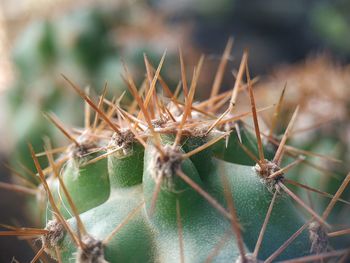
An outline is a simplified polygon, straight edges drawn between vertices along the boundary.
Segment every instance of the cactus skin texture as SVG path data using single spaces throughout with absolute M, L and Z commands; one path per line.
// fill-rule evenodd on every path
M 92 113 L 87 115 L 84 128 L 73 133 L 54 121 L 72 143 L 61 152 L 53 150 L 47 141 L 45 151 L 50 166 L 46 170 L 42 168 L 32 147 L 31 154 L 42 183 L 37 197 L 37 207 L 47 207 L 45 215 L 39 216 L 45 225 L 43 229 L 10 230 L 6 232 L 21 236 L 24 232 L 28 235 L 41 235 L 42 247 L 35 259 L 42 256 L 43 251 L 60 262 L 253 262 L 291 260 L 310 256 L 317 260 L 334 262 L 340 258 L 345 258 L 348 251 L 329 247 L 331 228 L 327 220 L 335 204 L 344 205 L 339 198 L 350 179 L 349 174 L 321 216 L 289 189 L 288 169 L 304 160 L 302 156 L 295 156 L 292 164 L 286 168 L 280 167 L 284 153 L 293 159 L 290 152 L 284 148 L 298 113 L 296 108 L 281 140 L 273 147 L 261 138 L 256 106 L 247 64 L 247 54 L 244 53 L 228 108 L 224 113 L 214 108 L 224 97 L 215 90 L 215 84 L 211 98 L 201 103 L 192 103 L 202 61 L 195 68 L 190 88 L 183 84 L 183 98 L 174 96 L 163 97 L 155 92 L 163 57 L 157 71 L 152 71 L 147 61 L 149 88 L 140 96 L 127 69 L 125 73 L 125 81 L 138 106 L 126 109 L 101 97 L 97 104 L 76 85 L 65 77 L 68 83 L 97 114 L 91 122 Z M 252 111 L 236 115 L 235 101 L 241 94 L 237 92 L 245 72 L 247 84 L 243 87 L 248 91 Z M 246 116 L 253 116 L 255 135 L 249 128 Z M 230 42 L 221 62 L 226 62 Z M 218 73 L 216 84 L 222 82 Z

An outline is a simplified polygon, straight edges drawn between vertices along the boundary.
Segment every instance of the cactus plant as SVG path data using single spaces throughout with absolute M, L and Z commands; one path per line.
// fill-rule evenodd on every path
M 40 164 L 38 155 L 30 145 L 30 151 L 41 182 L 40 187 L 35 190 L 37 209 L 44 207 L 45 213 L 40 216 L 44 223 L 42 228 L 16 228 L 5 226 L 9 230 L 0 232 L 0 235 L 41 236 L 42 246 L 33 261 L 37 260 L 45 252 L 59 262 L 171 262 L 269 262 L 280 260 L 346 260 L 350 249 L 339 249 L 333 241 L 349 232 L 346 228 L 341 234 L 334 232 L 328 218 L 335 205 L 350 205 L 340 197 L 350 180 L 350 174 L 346 177 L 334 196 L 321 192 L 317 193 L 332 200 L 320 216 L 290 189 L 289 185 L 305 186 L 288 178 L 287 171 L 306 159 L 285 147 L 300 109 L 296 108 L 283 136 L 275 145 L 264 141 L 260 130 L 258 113 L 267 109 L 257 108 L 248 68 L 248 54 L 243 55 L 233 90 L 219 94 L 219 89 L 232 42 L 230 41 L 224 54 L 212 88 L 211 96 L 207 101 L 194 102 L 194 96 L 203 61 L 203 56 L 194 68 L 192 79 L 188 86 L 184 63 L 180 65 L 184 100 L 173 94 L 166 85 L 157 86 L 164 59 L 164 55 L 155 71 L 146 59 L 147 79 L 146 91 L 138 90 L 130 72 L 125 68 L 124 79 L 138 106 L 122 107 L 120 101 L 108 101 L 102 94 L 97 102 L 64 75 L 67 82 L 96 114 L 92 122 L 90 113 L 85 116 L 85 127 L 81 129 L 66 129 L 53 114 L 49 114 L 48 119 L 59 128 L 71 143 L 65 148 L 53 149 L 47 140 L 44 153 L 50 165 L 44 169 Z M 244 89 L 249 95 L 251 110 L 243 113 L 237 110 L 237 98 Z M 281 168 L 283 155 L 294 158 L 293 162 Z M 253 121 L 255 134 L 250 131 L 249 115 Z M 228 105 L 225 111 L 219 111 L 225 101 Z M 170 96 L 161 96 L 160 87 Z

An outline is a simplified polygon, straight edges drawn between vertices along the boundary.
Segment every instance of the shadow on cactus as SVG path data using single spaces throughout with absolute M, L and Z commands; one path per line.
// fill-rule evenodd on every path
M 278 113 L 282 99 L 275 105 L 257 109 L 248 66 L 248 54 L 244 52 L 232 91 L 219 93 L 222 80 L 233 41 L 229 40 L 216 74 L 210 97 L 203 102 L 195 102 L 195 92 L 204 60 L 203 55 L 193 70 L 192 79 L 188 83 L 185 63 L 180 63 L 181 87 L 174 92 L 160 79 L 165 53 L 161 59 L 158 67 L 154 68 L 145 57 L 146 71 L 146 89 L 138 89 L 126 65 L 123 77 L 135 102 L 127 107 L 121 106 L 122 98 L 109 100 L 105 97 L 106 91 L 96 101 L 65 76 L 67 83 L 86 102 L 85 127 L 78 129 L 68 129 L 53 115 L 49 113 L 48 118 L 71 141 L 68 146 L 54 150 L 47 139 L 44 153 L 35 153 L 30 145 L 30 151 L 41 182 L 39 188 L 32 188 L 6 185 L 7 188 L 30 194 L 35 193 L 36 210 L 44 212 L 36 216 L 43 222 L 42 228 L 16 228 L 9 226 L 0 235 L 5 236 L 13 235 L 34 238 L 40 237 L 42 244 L 33 261 L 37 260 L 46 254 L 60 262 L 187 262 L 270 262 L 277 261 L 303 262 L 315 260 L 330 261 L 346 260 L 350 250 L 338 247 L 337 239 L 350 234 L 349 225 L 339 228 L 327 221 L 335 205 L 347 206 L 349 202 L 340 198 L 350 180 L 350 173 L 333 196 L 288 178 L 287 171 L 304 162 L 308 153 L 286 145 L 300 108 L 296 108 L 280 140 L 272 136 L 261 137 L 265 133 L 260 131 L 258 113 L 273 108 Z M 331 201 L 320 216 L 310 205 L 291 190 L 291 186 L 296 186 Z M 250 101 L 250 111 L 242 112 L 237 105 L 237 99 L 247 93 Z M 45 168 L 40 167 L 39 158 L 47 158 L 49 166 Z M 294 160 L 282 167 L 281 163 L 285 155 Z M 249 129 L 251 120 L 255 131 Z

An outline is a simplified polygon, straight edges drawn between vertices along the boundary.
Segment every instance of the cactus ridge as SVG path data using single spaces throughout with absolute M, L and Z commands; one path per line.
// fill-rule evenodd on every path
M 70 142 L 68 147 L 53 149 L 47 139 L 44 153 L 37 153 L 30 147 L 32 155 L 41 183 L 39 187 L 6 185 L 0 187 L 29 194 L 36 205 L 37 218 L 45 226 L 41 229 L 17 228 L 6 226 L 10 230 L 0 232 L 2 236 L 13 235 L 34 237 L 40 236 L 42 245 L 33 262 L 44 256 L 44 252 L 59 262 L 170 262 L 272 262 L 276 260 L 320 260 L 333 262 L 350 253 L 348 249 L 332 248 L 332 239 L 349 234 L 348 229 L 336 233 L 328 219 L 335 205 L 348 205 L 347 201 L 340 198 L 350 180 L 350 173 L 333 196 L 288 178 L 288 171 L 301 163 L 305 163 L 309 153 L 286 145 L 300 108 L 297 107 L 280 140 L 274 133 L 284 92 L 276 106 L 269 135 L 260 131 L 258 114 L 271 107 L 257 109 L 248 67 L 248 54 L 244 52 L 233 90 L 224 97 L 219 92 L 232 44 L 230 39 L 227 45 L 213 85 L 211 98 L 199 103 L 193 101 L 204 58 L 200 59 L 193 71 L 193 77 L 188 86 L 181 52 L 181 75 L 183 90 L 181 96 L 172 93 L 161 77 L 160 73 L 165 57 L 165 52 L 156 70 L 145 58 L 147 73 L 145 80 L 146 86 L 145 92 L 137 88 L 126 66 L 124 79 L 136 103 L 128 107 L 121 106 L 122 99 L 106 100 L 104 91 L 97 102 L 64 75 L 65 80 L 87 104 L 85 127 L 78 129 L 68 129 L 52 114 L 47 115 L 49 120 L 60 129 Z M 292 186 L 302 188 L 332 199 L 321 215 L 294 192 Z M 238 98 L 246 90 L 251 104 L 249 112 L 237 113 Z M 45 155 L 50 166 L 42 169 L 38 159 Z M 294 160 L 286 165 L 282 161 L 285 155 Z M 250 114 L 255 127 L 251 127 L 247 118 Z M 91 122 L 91 109 L 95 110 L 95 116 Z M 167 96 L 161 95 L 160 87 Z

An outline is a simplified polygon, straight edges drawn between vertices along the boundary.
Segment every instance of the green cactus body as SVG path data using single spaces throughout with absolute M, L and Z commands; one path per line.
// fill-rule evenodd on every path
M 68 147 L 46 150 L 50 165 L 43 171 L 31 146 L 30 151 L 42 183 L 36 196 L 38 207 L 46 209 L 46 213 L 41 213 L 41 221 L 45 221 L 45 229 L 29 230 L 41 235 L 44 250 L 55 259 L 65 262 L 89 263 L 122 262 L 186 262 L 190 263 L 213 262 L 258 263 L 265 260 L 289 260 L 313 254 L 323 259 L 323 255 L 330 250 L 330 238 L 328 225 L 323 225 L 324 221 L 328 221 L 328 215 L 319 216 L 308 204 L 288 190 L 293 181 L 288 178 L 286 171 L 305 159 L 298 156 L 288 160 L 288 165 L 294 162 L 290 167 L 280 167 L 284 153 L 289 151 L 286 144 L 299 108 L 295 112 L 280 142 L 271 134 L 278 147 L 267 146 L 261 138 L 253 91 L 248 84 L 255 131 L 255 136 L 243 121 L 232 122 L 232 103 L 225 113 L 211 111 L 208 107 L 215 102 L 215 95 L 205 103 L 192 105 L 197 74 L 197 67 L 190 88 L 185 95 L 184 104 L 175 94 L 171 99 L 158 96 L 156 82 L 160 77 L 153 77 L 150 65 L 146 62 L 148 80 L 155 79 L 141 96 L 127 70 L 125 78 L 138 106 L 132 105 L 127 112 L 120 102 L 110 101 L 102 97 L 96 105 L 91 97 L 67 79 L 72 88 L 96 111 L 95 122 L 91 123 L 91 113 L 87 114 L 84 129 L 66 130 L 49 117 L 71 142 Z M 295 235 L 295 240 L 284 247 L 285 242 Z M 53 153 L 58 155 L 55 161 L 50 158 Z M 308 227 L 308 231 L 297 232 Z M 285 249 L 278 254 L 280 247 Z M 301 168 L 298 173 L 305 173 Z M 261 233 L 263 238 L 258 242 Z
M 220 175 L 226 177 L 230 187 L 238 216 L 242 225 L 244 238 L 249 249 L 253 250 L 255 245 L 273 195 L 272 191 L 266 183 L 257 173 L 254 167 L 230 163 L 216 159 L 213 162 L 216 170 L 207 182 L 209 192 L 223 200 L 222 191 L 222 182 L 220 182 Z M 265 259 L 275 251 L 294 233 L 307 222 L 295 207 L 290 197 L 281 191 L 281 193 L 277 193 L 276 199 L 264 238 L 267 240 L 274 240 L 274 242 L 263 242 L 258 258 Z M 309 238 L 306 232 L 303 232 L 285 251 L 278 259 L 282 260 L 299 256 L 305 255 L 309 253 Z
M 110 187 L 108 174 L 107 167 L 107 160 L 105 159 L 99 160 L 98 162 L 94 163 L 84 166 L 84 162 L 80 163 L 79 159 L 73 158 L 68 160 L 66 165 L 63 169 L 62 174 L 62 178 L 66 187 L 72 198 L 74 203 L 79 204 L 77 207 L 79 212 L 84 212 L 90 209 L 95 207 L 100 204 L 104 203 L 108 199 L 110 192 Z M 64 201 L 67 207 L 69 207 L 66 198 L 63 198 Z M 61 195 L 64 196 L 64 194 L 61 189 Z

